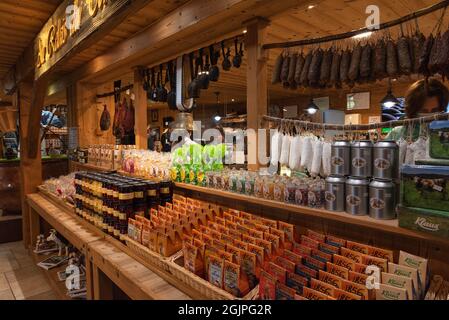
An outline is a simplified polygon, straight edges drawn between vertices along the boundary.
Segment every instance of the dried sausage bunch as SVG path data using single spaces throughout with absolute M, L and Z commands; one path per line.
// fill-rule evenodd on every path
M 294 89 L 301 87 L 321 88 L 332 87 L 340 88 L 343 83 L 351 87 L 356 83 L 362 83 L 371 82 L 389 77 L 396 77 L 413 74 L 421 74 L 428 76 L 438 73 L 444 77 L 449 77 L 449 30 L 443 33 L 438 33 L 435 37 L 431 34 L 426 38 L 418 29 L 413 35 L 404 35 L 403 33 L 395 40 L 388 36 L 368 43 L 357 42 L 353 47 L 342 50 L 332 47 L 327 49 L 319 48 L 312 49 L 305 53 L 283 53 L 276 59 L 272 79 L 272 84 L 281 83 L 286 88 Z

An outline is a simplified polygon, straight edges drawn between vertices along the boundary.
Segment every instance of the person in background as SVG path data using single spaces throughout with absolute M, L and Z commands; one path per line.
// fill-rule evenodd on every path
M 148 141 L 148 149 L 152 151 L 154 151 L 155 147 L 156 133 L 152 130 L 151 130 L 150 126 L 148 126 L 147 131 Z
M 428 79 L 424 79 L 417 81 L 410 86 L 405 97 L 405 107 L 406 117 L 409 119 L 432 115 L 437 113 L 446 112 L 449 102 L 449 90 L 442 82 L 434 78 L 430 78 Z M 398 141 L 399 139 L 407 137 L 410 133 L 408 126 L 400 126 L 395 128 L 388 134 L 387 139 Z M 414 124 L 412 130 L 413 130 L 412 137 L 415 141 L 419 136 L 421 130 L 419 124 Z

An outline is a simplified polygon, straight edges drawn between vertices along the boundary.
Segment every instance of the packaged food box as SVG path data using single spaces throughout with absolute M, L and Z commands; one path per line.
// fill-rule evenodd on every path
M 425 165 L 444 166 L 449 166 L 449 159 L 433 159 L 430 158 L 426 159 L 419 159 L 415 160 L 415 164 L 418 165 Z
M 449 211 L 444 211 L 432 210 L 419 208 L 407 207 L 400 205 L 399 204 L 398 209 L 399 226 L 405 228 L 413 230 L 420 231 L 449 239 Z
M 449 121 L 434 121 L 429 124 L 430 148 L 430 155 L 432 158 L 443 159 L 449 159 Z
M 449 207 L 449 167 L 437 166 L 406 165 L 401 168 L 401 203 L 403 206 L 429 209 L 447 211 Z

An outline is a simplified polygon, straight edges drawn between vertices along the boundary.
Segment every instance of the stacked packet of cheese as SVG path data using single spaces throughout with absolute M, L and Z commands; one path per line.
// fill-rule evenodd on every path
M 204 204 L 200 201 L 179 197 L 181 199 L 173 200 L 173 203 L 166 203 L 165 206 L 158 206 L 158 209 L 151 209 L 150 214 L 150 219 L 136 215 L 134 219 L 128 219 L 128 238 L 140 243 L 151 250 L 156 252 L 165 257 L 171 256 L 182 249 L 182 239 L 185 234 L 190 234 L 193 228 L 197 228 L 201 225 L 206 225 L 211 218 L 206 215 L 201 208 Z
M 282 251 L 291 249 L 295 233 L 294 226 L 290 224 L 260 217 L 241 211 L 230 209 L 224 212 L 216 211 L 213 220 L 208 221 L 207 225 L 202 225 L 192 230 L 191 235 L 185 235 L 183 240 L 184 266 L 188 270 L 205 279 L 214 285 L 228 292 L 237 297 L 243 297 L 256 287 L 259 282 L 261 269 L 266 262 L 274 260 Z
M 261 272 L 260 287 L 260 299 L 299 299 L 328 300 L 337 299 L 344 300 L 353 299 L 402 300 L 422 298 L 427 278 L 427 260 L 401 251 L 399 257 L 399 264 L 394 264 L 392 251 L 362 244 L 308 230 L 306 235 L 301 235 L 299 243 L 293 243 L 292 251 L 285 251 L 284 255 L 265 265 Z

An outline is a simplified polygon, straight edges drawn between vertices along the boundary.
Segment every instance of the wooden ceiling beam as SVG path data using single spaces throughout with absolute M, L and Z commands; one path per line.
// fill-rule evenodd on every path
M 145 6 L 154 0 L 132 0 L 128 5 L 101 26 L 91 35 L 87 38 L 78 46 L 72 50 L 62 59 L 57 64 L 63 64 L 76 54 L 93 45 L 108 34 L 112 30 L 119 25 L 130 15 L 138 11 Z M 34 43 L 33 41 L 25 50 L 16 63 L 10 70 L 2 81 L 0 81 L 0 87 L 4 90 L 6 94 L 12 94 L 19 83 L 34 73 L 35 66 Z
M 301 6 L 311 2 L 306 0 L 286 0 L 280 1 L 258 0 L 192 0 L 181 6 L 133 37 L 121 43 L 111 50 L 87 63 L 62 79 L 57 80 L 51 87 L 60 88 L 82 79 L 88 81 L 118 68 L 129 68 L 139 65 L 154 63 L 153 52 L 157 56 L 161 56 L 163 51 L 166 58 L 173 54 L 180 54 L 197 46 L 197 45 L 243 28 L 242 22 L 257 16 L 268 17 L 284 11 L 295 6 Z

